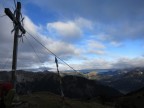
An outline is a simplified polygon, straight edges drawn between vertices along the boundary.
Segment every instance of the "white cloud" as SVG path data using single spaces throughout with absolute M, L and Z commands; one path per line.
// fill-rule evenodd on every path
M 0 33 L 0 50 L 1 48 L 0 55 L 0 59 L 1 57 L 0 62 L 0 64 L 4 64 L 5 61 L 6 63 L 6 58 L 10 58 L 12 54 L 13 43 L 11 42 L 13 42 L 13 38 L 14 36 L 11 32 L 11 31 L 13 28 L 12 23 L 9 18 L 8 19 L 5 15 L 5 17 L 1 17 L 0 20 L 0 26 L 1 24 Z
M 92 21 L 89 20 L 81 17 L 78 18 L 74 20 L 76 21 L 74 21 L 77 25 L 78 26 L 81 28 L 93 29 L 93 25 Z
M 127 57 L 122 57 L 111 61 L 109 60 L 107 60 L 103 58 L 91 58 L 93 59 L 88 58 L 87 60 L 83 60 L 82 62 L 77 64 L 78 63 L 73 64 L 69 64 L 72 66 L 76 69 L 78 70 L 85 69 L 116 69 L 131 68 L 140 67 L 144 67 L 144 57 L 129 58 Z M 68 68 L 66 67 L 65 67 L 66 70 Z M 62 68 L 64 69 L 64 67 Z
M 113 64 L 113 68 L 129 68 L 134 67 L 132 68 L 137 67 L 143 67 L 144 65 L 144 57 L 128 58 L 130 57 L 122 57 L 124 58 L 120 58 L 116 60 Z
M 106 47 L 101 43 L 97 41 L 92 40 L 88 40 L 88 45 L 90 48 L 97 49 L 105 49 Z
M 93 54 L 99 55 L 103 55 L 107 53 L 103 50 L 92 49 L 88 51 L 88 53 Z
M 85 30 L 85 28 L 90 29 L 92 29 L 92 22 L 86 19 L 79 17 L 81 18 L 77 18 L 73 20 L 65 21 L 60 21 L 49 23 L 48 22 L 47 27 L 48 31 L 49 31 L 54 34 L 58 36 L 64 40 L 69 41 L 78 41 L 82 36 Z
M 63 54 L 63 56 L 70 55 L 79 55 L 80 53 L 78 49 L 79 48 L 77 48 L 70 44 L 62 42 L 56 41 L 58 42 L 53 42 L 49 45 L 46 46 L 52 50 L 50 51 L 52 51 L 58 55 L 62 56 Z
M 92 40 L 88 40 L 87 43 L 87 48 L 85 49 L 85 53 L 91 54 L 102 55 L 106 54 L 105 48 L 106 50 L 106 48 L 104 44 L 100 42 Z
M 113 41 L 109 43 L 112 44 L 110 45 L 117 47 L 121 46 L 123 44 L 121 42 Z
M 70 22 L 60 22 L 48 23 L 47 26 L 48 30 L 52 31 L 51 30 L 53 31 L 53 29 L 55 33 L 56 31 L 56 33 L 64 38 L 71 39 L 80 38 L 82 34 L 82 32 L 80 28 L 73 22 L 69 21 Z
M 25 20 L 24 18 L 24 28 L 28 29 L 31 33 L 36 34 L 37 34 L 37 31 L 41 28 L 39 27 L 33 23 L 31 19 L 27 16 L 24 16 Z
M 108 69 L 112 67 L 112 66 L 111 62 L 104 59 L 100 59 L 94 58 L 93 59 L 89 59 L 85 60 L 81 63 L 77 64 L 72 64 L 70 65 L 74 67 L 74 68 L 79 70 L 84 69 Z

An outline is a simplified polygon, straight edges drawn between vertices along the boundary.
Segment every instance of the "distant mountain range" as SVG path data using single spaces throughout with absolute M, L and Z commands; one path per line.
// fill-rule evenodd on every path
M 106 72 L 115 70 L 117 69 L 84 69 L 82 70 L 76 70 L 79 72 L 86 74 L 92 72 L 98 72 L 98 73 L 102 72 Z M 67 70 L 63 72 L 70 72 L 70 73 L 74 71 L 72 70 Z
M 87 72 L 84 76 L 90 79 L 94 79 L 99 81 L 103 84 L 107 85 L 116 89 L 124 93 L 128 93 L 136 90 L 142 88 L 140 87 L 144 87 L 144 68 L 130 68 L 128 69 L 119 69 L 115 70 L 117 69 L 105 70 L 108 72 L 99 72 L 95 71 Z
M 143 87 L 144 87 L 144 68 L 130 68 L 128 69 L 93 69 L 79 70 L 79 72 L 78 73 L 69 71 L 65 71 L 61 72 L 61 75 L 64 79 L 66 75 L 67 76 L 73 76 L 84 77 L 86 79 L 90 79 L 86 81 L 93 80 L 95 80 L 103 85 L 111 87 L 116 89 L 122 92 L 123 93 L 129 93 L 137 90 Z M 22 81 L 22 79 L 24 79 L 31 82 L 37 79 L 41 79 L 46 76 L 47 76 L 47 79 L 50 78 L 51 75 L 57 75 L 56 73 L 50 72 L 49 71 L 39 72 L 34 73 L 30 71 L 25 71 L 19 70 L 17 73 L 18 77 L 17 78 L 18 81 Z M 8 72 L 0 72 L 0 80 L 7 79 L 11 76 L 10 75 Z

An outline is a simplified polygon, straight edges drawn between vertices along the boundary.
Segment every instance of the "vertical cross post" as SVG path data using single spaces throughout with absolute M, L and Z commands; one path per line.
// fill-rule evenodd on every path
M 13 54 L 12 67 L 12 82 L 14 85 L 15 87 L 16 76 L 15 72 L 16 74 L 17 64 L 17 56 L 18 42 L 19 29 L 18 25 L 15 25 L 15 30 L 14 37 L 13 50 Z M 16 15 L 16 19 L 19 23 L 20 21 L 21 7 L 21 3 L 19 2 L 17 2 Z
M 11 12 L 9 8 L 5 8 L 5 12 L 8 17 L 12 20 L 15 26 L 14 29 L 15 33 L 14 31 L 14 39 L 13 48 L 13 52 L 12 67 L 12 71 L 11 80 L 14 86 L 15 86 L 16 80 L 16 76 L 17 62 L 17 57 L 18 43 L 19 29 L 23 35 L 24 34 L 26 33 L 26 32 L 24 28 L 22 26 L 20 21 L 21 11 L 21 3 L 19 2 L 17 2 L 16 12 L 15 10 L 16 14 L 16 16 Z

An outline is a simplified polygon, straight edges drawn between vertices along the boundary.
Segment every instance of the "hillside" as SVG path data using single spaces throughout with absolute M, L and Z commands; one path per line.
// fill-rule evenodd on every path
M 90 80 L 83 77 L 70 75 L 65 75 L 67 76 L 62 77 L 62 85 L 64 93 L 66 97 L 75 98 L 86 98 L 84 99 L 91 98 L 100 96 L 103 97 L 115 97 L 123 95 L 118 91 L 115 89 L 111 87 L 106 86 L 102 84 L 95 80 Z M 17 85 L 17 91 L 19 94 L 23 94 L 27 92 L 27 91 L 31 92 L 35 92 L 46 91 L 52 92 L 56 94 L 60 94 L 59 83 L 59 79 L 57 74 L 56 73 L 48 72 L 36 72 L 38 73 L 23 71 L 18 71 L 17 74 L 17 78 L 19 82 Z
M 116 108 L 144 108 L 144 88 L 142 88 L 134 92 L 128 94 L 118 99 L 117 98 L 116 104 Z
M 123 95 L 120 92 L 113 88 L 106 86 L 105 86 L 98 82 L 94 80 L 89 80 L 85 78 L 76 76 L 66 76 L 62 78 L 63 82 L 63 86 L 64 92 L 66 95 L 67 96 L 73 98 L 78 98 L 76 97 L 80 98 L 78 97 L 83 98 L 91 98 L 99 96 L 112 97 L 119 96 Z
M 120 92 L 110 87 L 106 86 L 105 86 L 94 80 L 89 80 L 85 78 L 82 77 L 69 75 L 70 76 L 64 76 L 62 79 L 62 85 L 65 96 L 73 98 L 90 98 L 100 96 L 113 97 L 123 95 Z M 33 86 L 31 86 L 32 91 L 38 92 L 41 91 L 49 91 L 58 94 L 60 94 L 59 85 L 58 76 L 54 74 L 48 74 L 41 78 L 37 79 L 36 78 L 33 82 L 29 83 L 31 82 L 28 83 Z
M 38 93 L 34 93 L 30 95 L 26 95 L 20 96 L 21 101 L 24 101 L 25 103 L 17 107 L 18 108 L 114 108 L 111 106 L 107 105 L 103 105 L 99 103 L 92 101 L 87 101 L 77 100 L 73 99 L 65 98 L 64 102 L 62 103 L 61 97 L 57 95 L 47 92 L 36 92 Z
M 93 98 L 88 100 L 76 99 L 65 98 L 64 102 L 63 100 L 62 102 L 62 98 L 58 95 L 48 92 L 37 92 L 27 95 L 20 95 L 20 100 L 24 102 L 25 103 L 15 108 L 143 108 L 144 106 L 144 92 L 141 88 L 140 92 L 138 92 L 123 96 L 119 98 L 113 98 L 113 100 L 111 101 L 104 100 L 101 98 Z

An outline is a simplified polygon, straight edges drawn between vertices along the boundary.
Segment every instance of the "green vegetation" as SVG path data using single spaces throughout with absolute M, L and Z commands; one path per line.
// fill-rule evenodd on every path
M 39 92 L 35 93 L 32 93 L 34 94 L 20 96 L 21 101 L 25 101 L 26 102 L 24 106 L 23 104 L 23 107 L 22 106 L 17 108 L 19 108 L 114 108 L 109 106 L 103 105 L 101 105 L 101 104 L 94 101 L 88 101 L 80 100 L 65 98 L 64 102 L 62 102 L 62 100 L 60 96 L 58 95 L 53 94 L 48 92 Z

